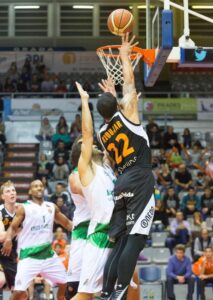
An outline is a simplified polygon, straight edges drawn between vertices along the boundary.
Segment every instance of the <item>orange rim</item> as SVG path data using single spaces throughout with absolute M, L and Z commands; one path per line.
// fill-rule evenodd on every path
M 141 54 L 142 56 L 143 61 L 149 65 L 152 65 L 155 61 L 155 57 L 156 49 L 143 49 L 139 47 L 133 47 L 132 52 L 131 56 L 130 54 L 130 59 L 133 60 L 135 59 L 138 54 Z M 122 46 L 120 45 L 106 45 L 108 46 L 104 46 L 97 48 L 96 52 L 97 54 L 111 58 L 117 58 L 121 55 L 120 54 L 106 53 L 105 50 L 114 49 L 120 50 L 118 49 Z

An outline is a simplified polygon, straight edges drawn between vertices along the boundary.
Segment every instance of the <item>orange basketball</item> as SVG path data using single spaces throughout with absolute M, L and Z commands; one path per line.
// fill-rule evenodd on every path
M 134 20 L 133 16 L 131 12 L 125 9 L 116 9 L 109 15 L 107 23 L 109 29 L 113 34 L 117 35 L 121 35 L 125 33 L 130 32 L 133 30 Z

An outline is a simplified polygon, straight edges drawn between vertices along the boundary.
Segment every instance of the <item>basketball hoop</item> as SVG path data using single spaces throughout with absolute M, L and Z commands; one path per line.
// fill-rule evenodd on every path
M 108 77 L 112 79 L 115 85 L 122 84 L 123 84 L 123 75 L 122 64 L 119 52 L 119 47 L 120 49 L 121 45 L 108 45 L 110 46 L 105 46 L 99 47 L 96 51 L 96 52 L 100 59 L 106 71 Z M 150 66 L 154 63 L 155 59 L 155 49 L 144 49 L 137 47 L 133 47 L 132 52 L 132 53 L 129 57 L 131 61 L 133 69 L 134 70 L 140 59 L 141 58 Z

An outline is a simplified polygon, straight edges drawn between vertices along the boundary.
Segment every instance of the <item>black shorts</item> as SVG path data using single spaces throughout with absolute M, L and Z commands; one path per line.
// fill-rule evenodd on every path
M 13 287 L 14 287 L 15 282 L 15 278 L 17 270 L 17 263 L 15 258 L 8 257 L 4 256 L 6 257 L 0 257 L 0 263 L 3 269 L 5 276 L 7 284 L 10 289 Z
M 155 204 L 153 192 L 154 192 L 154 185 L 155 181 L 151 168 L 131 167 L 130 169 L 125 171 L 122 175 L 119 176 L 115 184 L 114 195 L 115 202 L 115 206 L 110 224 L 110 228 L 109 235 L 112 238 L 117 238 L 123 234 L 143 234 L 148 235 L 152 222 L 154 215 L 154 210 Z

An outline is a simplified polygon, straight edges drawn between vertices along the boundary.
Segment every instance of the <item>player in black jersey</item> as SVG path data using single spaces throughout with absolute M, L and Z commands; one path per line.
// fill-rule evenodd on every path
M 104 92 L 100 97 L 97 104 L 97 109 L 104 119 L 106 123 L 100 130 L 100 140 L 104 148 L 115 161 L 119 175 L 116 183 L 114 192 L 115 206 L 111 222 L 110 237 L 116 241 L 115 247 L 105 267 L 104 276 L 104 283 L 101 299 L 110 299 L 115 300 L 122 299 L 126 299 L 126 292 L 136 265 L 138 256 L 145 245 L 150 229 L 154 214 L 154 205 L 155 205 L 153 193 L 154 185 L 154 179 L 151 167 L 151 152 L 147 135 L 142 126 L 139 118 L 138 107 L 138 99 L 135 87 L 134 74 L 129 56 L 132 49 L 137 43 L 134 43 L 134 36 L 129 42 L 129 35 L 127 34 L 122 37 L 122 44 L 120 48 L 120 55 L 122 63 L 124 80 L 123 91 L 123 99 L 118 102 L 119 110 L 117 108 L 117 102 L 113 87 L 109 81 L 103 81 L 100 85 Z M 117 278 L 117 288 L 113 290 Z
M 14 184 L 10 181 L 8 181 L 2 185 L 0 189 L 0 194 L 1 198 L 4 202 L 4 204 L 0 205 L 0 263 L 2 266 L 5 276 L 8 287 L 11 289 L 13 288 L 15 280 L 15 276 L 17 271 L 17 264 L 16 260 L 17 256 L 16 251 L 17 245 L 15 237 L 13 240 L 13 246 L 12 251 L 9 257 L 3 255 L 1 251 L 2 247 L 2 243 L 4 242 L 6 234 L 6 232 L 10 225 L 15 215 L 16 209 L 16 192 Z

